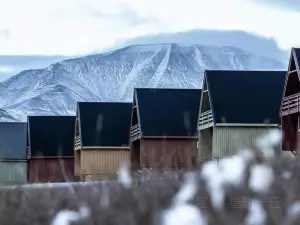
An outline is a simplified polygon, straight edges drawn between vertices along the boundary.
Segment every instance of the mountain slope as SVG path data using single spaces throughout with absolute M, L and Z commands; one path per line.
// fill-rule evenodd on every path
M 282 63 L 272 59 L 257 56 L 237 48 L 179 44 L 157 44 L 155 45 L 142 45 L 130 46 L 106 53 L 67 60 L 51 65 L 44 69 L 24 71 L 0 84 L 0 107 L 19 120 L 26 121 L 26 115 L 71 115 L 75 113 L 76 101 L 131 101 L 133 87 L 169 87 L 192 88 L 201 88 L 204 69 L 272 69 L 276 70 L 286 68 Z

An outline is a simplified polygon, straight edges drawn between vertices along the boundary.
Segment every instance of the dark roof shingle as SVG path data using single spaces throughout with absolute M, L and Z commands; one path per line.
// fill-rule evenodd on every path
M 82 146 L 114 146 L 118 147 L 125 146 L 129 146 L 129 138 L 131 118 L 132 107 L 132 103 L 118 102 L 78 102 L 79 119 L 81 134 Z
M 142 136 L 170 136 L 174 137 L 179 136 L 195 136 L 197 127 L 198 113 L 201 95 L 201 89 L 159 89 L 137 88 L 135 90 L 137 101 L 138 113 L 139 113 Z
M 74 156 L 74 142 L 75 122 L 76 116 L 28 116 L 28 127 L 29 143 L 31 151 L 31 157 L 40 156 L 51 157 L 70 156 Z
M 6 159 L 13 160 L 13 159 L 17 160 L 26 159 L 26 129 L 27 123 L 19 122 L 1 122 L 0 125 L 0 159 Z
M 207 82 L 212 109 L 215 123 L 258 124 L 268 123 L 271 124 L 279 124 L 280 119 L 279 112 L 284 84 L 286 71 L 249 71 L 235 70 L 237 71 L 206 70 L 205 75 Z

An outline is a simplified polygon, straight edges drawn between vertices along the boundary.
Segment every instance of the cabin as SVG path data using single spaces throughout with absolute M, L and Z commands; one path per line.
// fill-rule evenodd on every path
M 27 176 L 26 155 L 25 151 L 26 141 L 26 128 L 27 124 L 23 122 L 0 122 L 0 185 L 10 185 L 23 184 L 27 182 Z
M 76 115 L 75 136 L 74 149 L 75 153 L 75 174 L 79 176 L 84 180 L 89 179 L 93 180 L 104 179 L 114 179 L 119 168 L 121 161 L 130 161 L 130 153 L 129 138 L 132 104 L 133 103 L 121 102 L 78 102 Z
M 204 76 L 202 93 L 200 105 L 198 127 L 198 145 L 199 159 L 203 161 L 207 160 L 216 159 L 232 155 L 236 152 L 237 149 L 246 148 L 257 149 L 257 140 L 263 136 L 268 131 L 272 129 L 279 129 L 280 119 L 279 112 L 282 92 L 284 84 L 285 75 L 286 71 L 239 71 L 206 70 Z
M 75 116 L 28 116 L 27 129 L 27 177 L 29 182 L 60 182 L 77 181 L 76 177 L 74 175 L 74 153 L 73 148 L 74 142 Z
M 300 154 L 300 93 L 300 84 L 299 80 L 300 70 L 300 66 L 299 62 L 300 58 L 300 48 L 292 48 L 287 72 L 286 75 L 282 97 L 281 105 L 280 109 L 281 121 L 281 128 L 283 137 L 282 144 L 282 150 L 286 151 L 290 151 L 297 155 Z
M 167 89 L 161 88 L 157 89 L 145 88 L 136 88 L 134 91 L 132 116 L 130 136 L 131 148 L 131 158 L 133 169 L 136 170 L 147 168 L 189 169 L 197 164 L 197 122 L 201 93 L 201 89 Z

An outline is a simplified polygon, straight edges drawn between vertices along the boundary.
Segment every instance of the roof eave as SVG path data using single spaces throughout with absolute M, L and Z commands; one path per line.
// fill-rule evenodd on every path
M 280 124 L 274 124 L 258 123 L 215 123 L 215 126 L 224 127 L 279 127 Z

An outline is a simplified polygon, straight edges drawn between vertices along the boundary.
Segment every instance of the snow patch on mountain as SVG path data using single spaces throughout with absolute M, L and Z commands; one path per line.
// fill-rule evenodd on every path
M 254 55 L 241 49 L 233 47 L 220 47 L 184 44 L 154 44 L 152 45 L 134 45 L 105 53 L 65 60 L 51 65 L 44 69 L 26 70 L 12 77 L 4 82 L 0 83 L 0 108 L 4 110 L 9 114 L 21 121 L 26 121 L 27 115 L 75 115 L 76 101 L 132 101 L 133 87 L 188 88 L 201 88 L 204 69 L 216 69 L 259 70 L 263 69 L 270 70 L 276 70 L 285 69 L 285 65 L 279 61 L 269 58 Z

